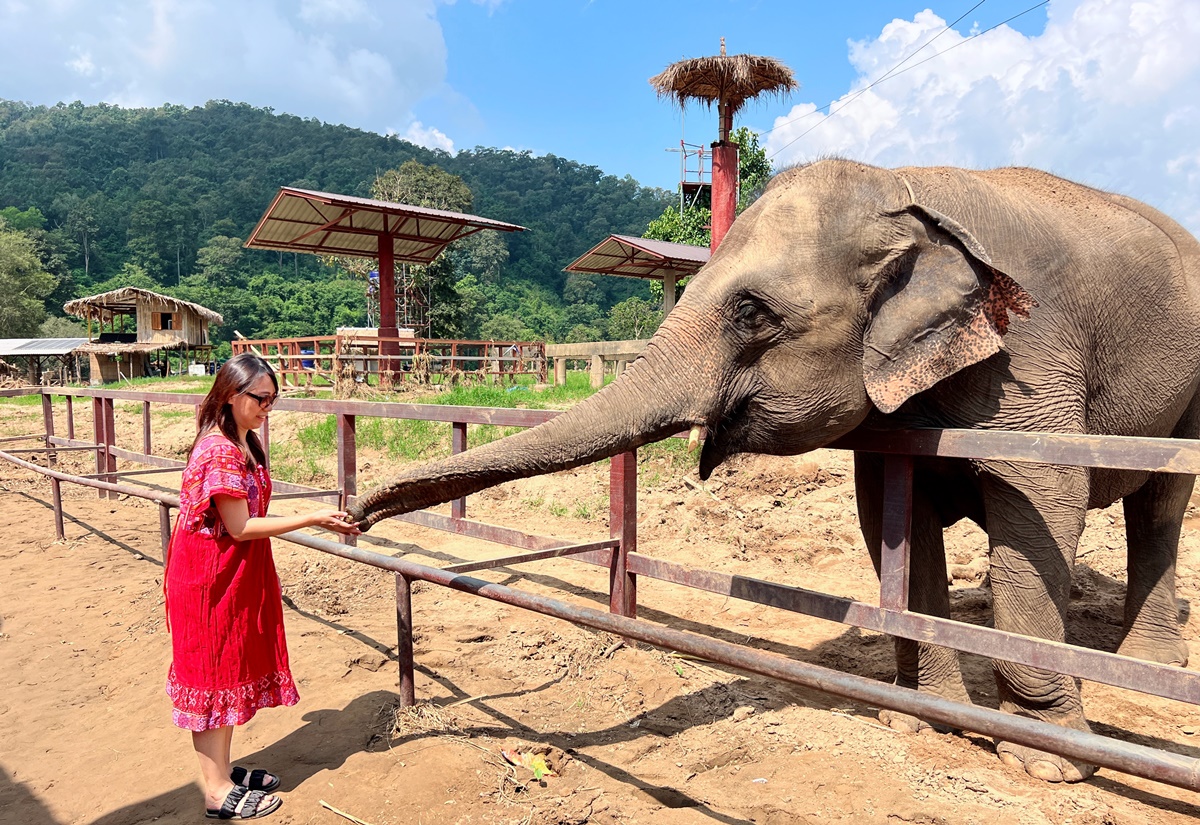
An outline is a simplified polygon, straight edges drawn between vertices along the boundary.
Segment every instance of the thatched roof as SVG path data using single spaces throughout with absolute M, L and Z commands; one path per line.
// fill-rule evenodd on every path
M 104 342 L 95 341 L 85 343 L 76 348 L 75 353 L 98 354 L 111 356 L 129 353 L 152 353 L 167 350 L 195 350 L 208 348 L 212 345 L 191 345 L 181 342 Z
M 729 104 L 732 112 L 736 112 L 745 102 L 761 94 L 784 96 L 800 87 L 791 70 L 776 58 L 742 54 L 722 55 L 684 60 L 672 64 L 649 81 L 660 97 L 670 97 L 682 107 L 688 100 L 697 100 L 709 105 L 722 101 Z
M 117 314 L 135 314 L 137 304 L 152 301 L 169 307 L 176 311 L 190 311 L 212 324 L 221 324 L 224 318 L 218 313 L 197 304 L 135 287 L 126 287 L 104 293 L 67 302 L 63 307 L 64 311 L 82 319 L 110 316 Z

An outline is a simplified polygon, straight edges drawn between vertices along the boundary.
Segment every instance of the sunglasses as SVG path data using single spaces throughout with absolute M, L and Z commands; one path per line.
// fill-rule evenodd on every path
M 278 393 L 267 395 L 262 395 L 254 393 L 245 390 L 242 394 L 247 396 L 256 401 L 261 408 L 267 408 L 272 406 L 277 402 L 279 397 Z

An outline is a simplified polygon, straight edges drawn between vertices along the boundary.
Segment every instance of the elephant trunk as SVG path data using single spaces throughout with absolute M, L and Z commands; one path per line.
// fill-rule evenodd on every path
M 363 529 L 385 518 L 455 499 L 504 482 L 564 470 L 606 458 L 662 439 L 708 420 L 703 399 L 711 401 L 711 392 L 697 391 L 697 371 L 668 356 L 666 351 L 687 352 L 687 348 L 664 347 L 658 335 L 624 375 L 602 391 L 546 423 L 489 444 L 403 472 L 382 487 L 358 499 L 348 508 L 352 519 Z

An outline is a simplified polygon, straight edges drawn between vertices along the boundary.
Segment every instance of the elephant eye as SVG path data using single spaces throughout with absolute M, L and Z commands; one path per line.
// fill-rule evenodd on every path
M 750 329 L 757 329 L 763 325 L 767 319 L 764 309 L 758 302 L 750 300 L 743 300 L 738 305 L 735 311 L 735 318 L 740 326 Z

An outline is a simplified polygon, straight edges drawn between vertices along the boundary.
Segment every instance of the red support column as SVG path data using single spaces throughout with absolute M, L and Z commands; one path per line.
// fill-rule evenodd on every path
M 390 235 L 385 232 L 378 236 L 379 288 L 379 345 L 381 384 L 391 385 L 384 377 L 387 372 L 398 373 L 399 362 L 395 357 L 399 352 L 398 331 L 396 312 L 395 267 L 393 241 Z
M 738 181 L 738 144 L 726 141 L 720 141 L 712 144 L 712 189 L 711 194 L 712 210 L 710 250 L 715 252 L 734 220 L 736 212 Z

